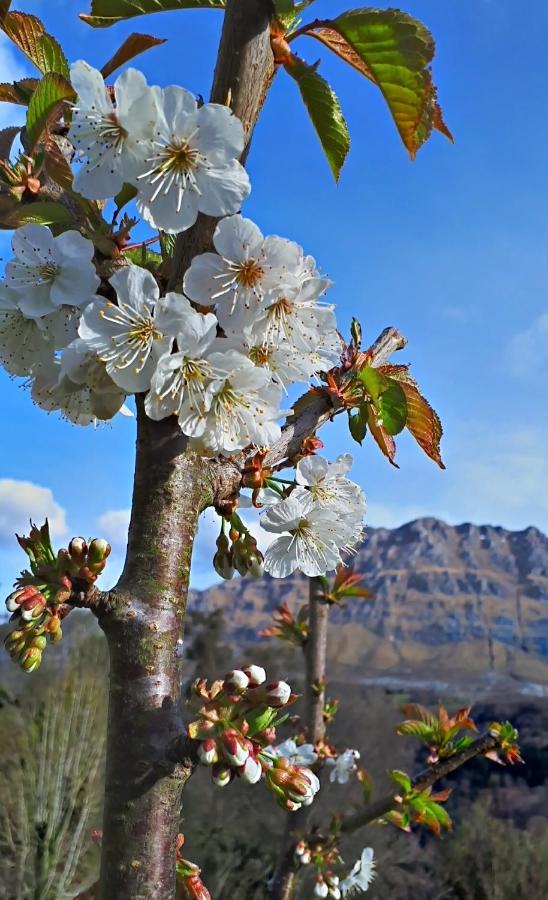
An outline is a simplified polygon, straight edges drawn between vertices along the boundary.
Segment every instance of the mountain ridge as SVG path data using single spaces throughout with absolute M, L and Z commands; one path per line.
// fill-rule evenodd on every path
M 534 525 L 517 532 L 499 526 L 464 524 L 453 526 L 433 517 L 422 517 L 394 529 L 370 528 L 353 561 L 355 570 L 363 574 L 365 586 L 375 595 L 373 601 L 353 600 L 332 611 L 329 652 L 333 662 L 346 669 L 350 666 L 370 675 L 431 677 L 440 680 L 505 677 L 548 685 L 548 537 Z M 228 638 L 241 645 L 256 643 L 258 631 L 269 622 L 276 607 L 286 601 L 295 612 L 307 598 L 307 580 L 298 574 L 279 582 L 266 576 L 260 580 L 236 579 L 192 594 L 192 608 L 205 611 L 224 609 Z

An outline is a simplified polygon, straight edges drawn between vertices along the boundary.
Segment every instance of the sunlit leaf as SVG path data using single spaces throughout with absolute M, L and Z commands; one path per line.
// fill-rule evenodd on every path
M 412 783 L 410 778 L 405 772 L 398 770 L 392 770 L 389 774 L 392 779 L 402 788 L 405 794 L 411 792 L 412 788 Z
M 436 47 L 431 34 L 423 24 L 408 14 L 396 9 L 359 9 L 345 13 L 333 20 L 317 20 L 297 32 L 316 38 L 346 62 L 379 87 L 389 107 L 403 142 L 412 158 L 435 127 L 452 140 L 452 136 L 444 121 L 437 99 L 430 68 Z
M 74 97 L 74 91 L 70 83 L 64 77 L 54 72 L 45 75 L 38 85 L 30 101 L 27 113 L 26 126 L 26 133 L 29 152 L 33 150 L 50 121 L 55 117 L 63 102 Z
M 6 102 L 10 102 L 15 104 L 27 106 L 34 91 L 39 83 L 39 79 L 35 78 L 27 78 L 13 83 L 0 83 L 0 101 Z
M 317 72 L 314 67 L 308 65 L 294 56 L 285 66 L 286 70 L 297 82 L 303 100 L 319 138 L 335 179 L 338 180 L 339 176 L 350 146 L 350 139 L 347 126 L 337 96 L 331 87 Z
M 357 412 L 349 412 L 349 428 L 352 438 L 361 445 L 366 437 L 368 420 L 369 416 L 367 404 L 363 404 L 358 410 Z
M 393 437 L 386 432 L 376 421 L 374 415 L 370 415 L 368 423 L 372 435 L 382 453 L 387 457 L 389 461 L 394 467 L 399 468 L 399 466 L 395 463 L 396 447 Z
M 402 387 L 396 382 L 391 382 L 386 389 L 381 394 L 378 401 L 378 420 L 387 434 L 394 436 L 400 433 L 406 425 L 407 419 L 407 403 L 406 396 Z
M 223 9 L 226 4 L 226 0 L 92 0 L 91 14 L 80 14 L 80 18 L 88 24 L 94 27 L 108 27 L 118 22 L 138 16 L 157 12 L 189 9 L 212 8 Z
M 0 200 L 0 229 L 14 229 L 26 224 L 33 223 L 48 225 L 59 225 L 68 226 L 72 224 L 72 217 L 70 211 L 61 204 L 51 201 L 28 203 L 16 203 L 8 205 L 9 197 L 3 196 Z
M 125 183 L 119 193 L 114 197 L 114 201 L 117 214 L 122 209 L 137 196 L 138 190 L 132 185 L 128 183 Z
M 35 16 L 17 12 L 9 12 L 0 23 L 0 26 L 14 43 L 42 73 L 56 72 L 69 79 L 69 66 L 63 51 L 56 39 L 47 33 L 41 21 Z
M 127 62 L 151 48 L 165 43 L 167 39 L 157 38 L 147 34 L 131 33 L 125 40 L 118 50 L 102 68 L 101 73 L 105 79 Z

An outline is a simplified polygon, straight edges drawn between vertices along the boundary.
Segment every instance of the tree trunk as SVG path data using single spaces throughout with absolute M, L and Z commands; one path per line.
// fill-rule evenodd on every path
M 108 641 L 110 656 L 110 687 L 101 889 L 103 900 L 172 900 L 175 890 L 175 841 L 178 830 L 181 792 L 191 767 L 170 762 L 167 751 L 183 733 L 180 709 L 182 670 L 182 638 L 193 540 L 199 513 L 209 501 L 207 462 L 185 451 L 183 437 L 174 418 L 157 423 L 148 419 L 139 400 L 136 469 L 128 550 L 124 572 L 113 594 L 113 606 L 101 622 Z
M 207 461 L 189 452 L 175 418 L 154 422 L 146 417 L 142 398 L 137 398 L 137 453 L 129 541 L 124 571 L 99 622 L 107 637 L 110 654 L 110 683 L 106 782 L 100 890 L 101 900 L 173 900 L 175 893 L 175 839 L 179 828 L 181 793 L 191 771 L 191 764 L 169 760 L 169 749 L 183 733 L 180 712 L 182 669 L 182 640 L 193 542 L 199 514 L 212 500 L 212 467 Z M 272 0 L 228 0 L 212 94 L 214 102 L 227 102 L 243 122 L 248 143 L 274 71 L 269 35 Z M 194 227 L 177 238 L 171 286 L 178 285 L 193 256 L 209 249 L 215 221 L 202 215 Z
M 325 601 L 325 591 L 320 578 L 309 578 L 309 630 L 307 642 L 304 648 L 305 660 L 305 674 L 306 732 L 307 741 L 314 744 L 325 737 L 325 725 L 323 717 L 325 694 L 324 689 L 318 690 L 323 684 L 326 674 L 326 664 L 329 606 Z M 288 814 L 286 832 L 274 874 L 269 885 L 269 900 L 293 900 L 297 883 L 297 875 L 298 865 L 295 860 L 295 847 L 299 839 L 308 833 L 312 807 L 304 807 L 296 812 Z

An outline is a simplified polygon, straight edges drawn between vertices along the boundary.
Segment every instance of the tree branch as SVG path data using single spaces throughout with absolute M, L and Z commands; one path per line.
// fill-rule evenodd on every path
M 301 397 L 295 405 L 297 412 L 288 417 L 282 429 L 281 437 L 269 450 L 264 462 L 265 467 L 275 466 L 282 461 L 298 454 L 305 439 L 316 432 L 318 428 L 343 411 L 343 407 L 335 405 L 334 398 L 326 391 L 318 391 L 314 393 L 309 392 Z M 212 505 L 217 505 L 233 497 L 239 490 L 243 471 L 252 454 L 242 454 L 230 459 L 215 459 L 210 462 L 214 501 Z M 406 346 L 407 340 L 395 327 L 389 327 L 384 330 L 371 347 L 363 356 L 368 365 L 377 366 L 381 365 L 395 352 Z
M 474 758 L 501 747 L 501 742 L 499 737 L 486 733 L 462 750 L 423 771 L 412 779 L 413 788 L 421 792 L 435 785 L 440 779 L 449 775 Z M 397 787 L 394 792 L 370 804 L 363 810 L 348 816 L 343 817 L 340 822 L 340 828 L 343 833 L 349 833 L 357 830 L 381 818 L 393 809 L 398 809 L 401 805 L 398 799 Z

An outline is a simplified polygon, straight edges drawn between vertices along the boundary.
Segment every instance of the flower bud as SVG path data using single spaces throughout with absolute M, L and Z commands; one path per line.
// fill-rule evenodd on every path
M 257 665 L 251 664 L 253 665 L 246 666 L 243 670 L 248 677 L 250 686 L 255 687 L 263 684 L 266 680 L 266 674 L 265 669 Z
M 306 849 L 302 855 L 301 854 L 300 861 L 301 865 L 306 865 L 310 864 L 312 856 L 310 850 Z
M 321 876 L 315 883 L 314 892 L 313 892 L 315 897 L 324 898 L 328 897 L 329 890 L 327 885 Z
M 72 559 L 80 560 L 85 557 L 88 551 L 87 543 L 83 537 L 74 537 L 69 544 L 68 551 Z
M 336 886 L 334 886 L 329 888 L 329 897 L 333 900 L 341 900 L 342 895 L 340 889 Z
M 247 570 L 249 575 L 254 578 L 261 578 L 264 574 L 264 558 L 261 553 L 258 555 L 253 555 L 248 558 L 248 566 Z
M 265 705 L 276 708 L 285 706 L 288 702 L 291 696 L 291 688 L 285 681 L 278 681 L 262 685 L 254 690 L 251 698 L 255 704 L 263 702 Z
M 238 767 L 243 766 L 249 756 L 251 744 L 233 729 L 226 729 L 221 736 L 221 746 L 223 754 L 228 763 Z
M 24 621 L 29 622 L 38 619 L 42 614 L 46 606 L 46 600 L 40 592 L 36 592 L 33 596 L 28 599 L 24 600 L 20 607 L 21 616 Z
M 30 647 L 21 655 L 20 662 L 23 670 L 30 673 L 40 666 L 42 654 L 41 650 L 36 647 Z
M 226 675 L 224 680 L 225 690 L 243 693 L 247 688 L 249 684 L 249 677 L 243 670 L 234 670 Z
M 328 874 L 326 878 L 329 888 L 337 888 L 339 885 L 340 881 L 339 876 L 338 876 L 334 874 Z
M 254 756 L 249 755 L 244 765 L 240 770 L 240 774 L 243 780 L 244 780 L 251 784 L 256 784 L 262 778 L 262 767 L 258 760 Z
M 213 566 L 218 575 L 225 580 L 229 580 L 233 577 L 235 570 L 232 564 L 232 558 L 228 551 L 218 551 L 213 558 Z
M 5 600 L 7 610 L 11 613 L 18 611 L 21 605 L 27 600 L 37 595 L 42 596 L 34 585 L 26 585 L 16 588 Z
M 216 741 L 213 739 L 206 739 L 200 743 L 198 750 L 198 756 L 203 765 L 210 766 L 219 761 L 219 755 Z
M 88 565 L 92 567 L 105 562 L 111 552 L 111 545 L 104 539 L 95 538 L 91 542 L 88 551 Z
M 234 770 L 229 766 L 223 763 L 217 763 L 211 768 L 212 776 L 212 781 L 218 786 L 223 787 L 228 785 L 234 776 Z

